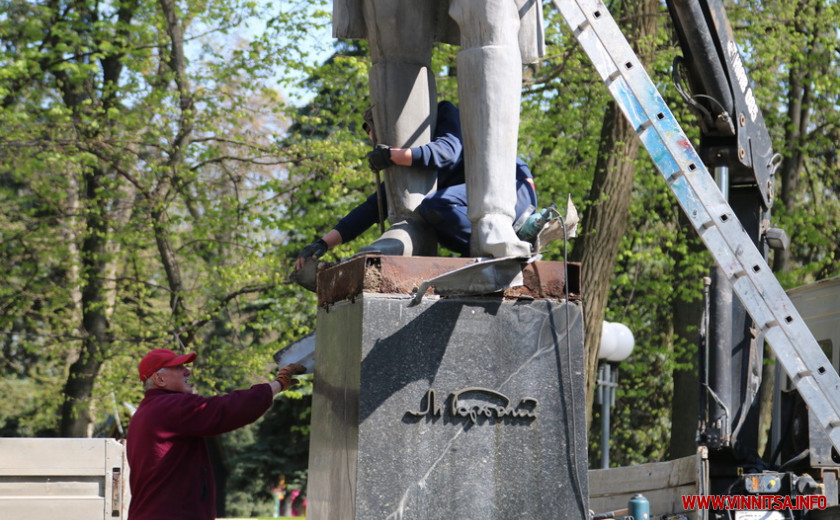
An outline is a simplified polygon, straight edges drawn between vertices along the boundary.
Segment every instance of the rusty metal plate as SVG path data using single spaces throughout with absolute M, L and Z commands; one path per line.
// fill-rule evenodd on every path
M 462 267 L 476 263 L 474 258 L 385 256 L 376 254 L 357 256 L 319 272 L 318 277 L 318 304 L 322 306 L 353 298 L 364 292 L 370 293 L 411 295 L 423 282 Z M 580 265 L 576 263 L 537 261 L 527 265 L 523 270 L 524 285 L 504 290 L 505 298 L 566 299 L 566 272 L 569 278 L 568 295 L 570 300 L 580 299 Z

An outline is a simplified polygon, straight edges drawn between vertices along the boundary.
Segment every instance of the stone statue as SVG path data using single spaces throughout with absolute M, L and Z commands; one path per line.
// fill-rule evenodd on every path
M 337 38 L 365 38 L 369 41 L 372 63 L 370 74 L 371 100 L 379 142 L 401 148 L 423 145 L 430 140 L 436 118 L 436 86 L 430 67 L 433 44 L 437 42 L 460 44 L 457 66 L 469 218 L 472 223 L 470 256 L 484 257 L 527 256 L 531 253 L 530 244 L 519 239 L 513 229 L 515 194 L 515 171 L 523 63 L 532 63 L 543 55 L 541 5 L 538 0 L 334 0 L 333 31 Z M 435 190 L 435 173 L 413 168 L 394 166 L 387 169 L 385 180 L 391 226 L 380 238 L 359 251 L 408 256 L 428 256 L 436 254 L 436 236 L 414 211 L 425 196 Z

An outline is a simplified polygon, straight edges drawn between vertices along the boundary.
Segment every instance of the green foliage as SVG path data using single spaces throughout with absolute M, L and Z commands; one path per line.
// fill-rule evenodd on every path
M 552 9 L 546 11 L 546 28 L 547 60 L 532 68 L 526 76 L 528 82 L 523 93 L 519 154 L 529 164 L 534 175 L 540 206 L 546 206 L 554 202 L 560 209 L 564 208 L 567 197 L 571 195 L 580 213 L 584 211 L 594 169 L 603 112 L 609 96 L 592 70 L 591 63 L 577 45 L 558 12 Z M 562 259 L 562 246 L 554 244 L 545 254 L 547 259 Z
M 314 329 L 315 297 L 285 280 L 302 231 L 312 231 L 316 209 L 298 205 L 295 182 L 313 190 L 305 171 L 320 171 L 325 193 L 348 198 L 328 175 L 341 169 L 356 174 L 348 163 L 360 164 L 359 140 L 337 147 L 290 129 L 290 115 L 297 115 L 276 88 L 278 64 L 297 64 L 286 69 L 280 83 L 292 87 L 295 74 L 312 72 L 312 50 L 301 35 L 326 22 L 325 2 L 310 3 L 308 13 L 287 2 L 257 5 L 250 2 L 181 2 L 174 14 L 176 23 L 167 28 L 163 2 L 44 4 L 3 1 L 0 85 L 0 120 L 6 130 L 0 141 L 0 260 L 9 268 L 0 282 L 2 347 L 0 386 L 10 400 L 0 410 L 0 432 L 5 436 L 50 436 L 60 434 L 59 414 L 67 382 L 78 377 L 67 369 L 79 356 L 93 356 L 92 388 L 72 397 L 87 403 L 81 410 L 103 435 L 115 414 L 123 427 L 129 423 L 128 404 L 136 406 L 143 397 L 135 367 L 143 353 L 157 346 L 198 352 L 194 382 L 200 393 L 226 392 L 273 376 L 271 356 L 283 346 Z M 247 494 L 260 498 L 253 512 L 268 513 L 267 490 L 247 481 L 256 473 L 274 481 L 282 473 L 299 487 L 305 475 L 309 400 L 291 392 L 258 424 L 223 438 L 233 470 L 232 502 Z M 314 119 L 343 120 L 353 106 L 347 101 L 345 113 L 326 112 L 301 115 L 294 128 L 311 127 Z M 358 59 L 342 70 L 362 79 L 366 64 Z M 246 26 L 265 19 L 256 35 Z M 183 30 L 184 41 L 169 36 Z M 297 216 L 287 208 L 306 208 Z M 89 421 L 75 413 L 70 420 Z
M 309 444 L 309 411 L 311 403 L 311 391 L 301 399 L 276 401 L 272 409 L 258 422 L 227 437 L 229 449 L 227 463 L 230 472 L 228 484 L 232 491 L 228 498 L 226 515 L 233 517 L 247 517 L 270 514 L 274 507 L 271 492 L 283 478 L 287 497 L 294 489 L 306 491 Z M 234 434 L 238 439 L 232 443 Z
M 271 355 L 283 345 L 312 330 L 314 315 L 311 296 L 284 282 L 289 267 L 283 231 L 266 225 L 284 199 L 266 187 L 288 176 L 286 153 L 295 151 L 280 140 L 287 126 L 284 100 L 270 82 L 280 47 L 259 39 L 249 42 L 228 32 L 243 19 L 261 16 L 250 2 L 188 2 L 179 6 L 178 21 L 188 43 L 170 40 L 158 2 L 132 2 L 120 7 L 83 2 L 64 6 L 7 1 L 0 27 L 3 39 L 0 120 L 7 130 L 0 142 L 0 222 L 3 226 L 0 257 L 10 267 L 0 283 L 4 306 L 0 322 L 3 349 L 2 382 L 20 405 L 3 411 L 0 425 L 8 435 L 57 434 L 58 415 L 68 364 L 85 351 L 94 356 L 97 374 L 88 398 L 93 421 L 102 422 L 123 401 L 136 404 L 142 395 L 139 384 L 124 384 L 136 380 L 136 363 L 141 355 L 156 346 L 198 351 L 196 382 L 201 391 L 230 391 L 255 373 L 266 374 Z M 104 327 L 90 343 L 92 315 L 102 314 Z M 184 70 L 178 68 L 175 50 L 185 50 Z M 282 23 L 302 22 L 286 17 Z

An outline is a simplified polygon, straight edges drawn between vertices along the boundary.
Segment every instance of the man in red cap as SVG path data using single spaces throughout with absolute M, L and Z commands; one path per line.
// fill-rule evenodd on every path
M 134 520 L 211 520 L 215 518 L 215 483 L 205 438 L 225 433 L 254 422 L 270 408 L 274 395 L 297 383 L 293 376 L 304 372 L 306 368 L 297 364 L 288 365 L 280 370 L 275 380 L 225 395 L 206 398 L 193 393 L 189 378 L 192 372 L 185 365 L 195 360 L 196 353 L 179 355 L 167 349 L 157 349 L 148 353 L 138 365 L 139 377 L 144 384 L 145 396 L 131 420 L 127 435 L 127 454 L 130 470 L 131 501 L 129 507 L 129 517 Z

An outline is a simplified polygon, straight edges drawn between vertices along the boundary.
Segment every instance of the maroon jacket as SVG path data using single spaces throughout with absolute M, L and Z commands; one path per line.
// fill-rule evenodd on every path
M 128 517 L 133 520 L 211 520 L 215 518 L 215 485 L 208 451 L 204 438 L 228 432 L 253 422 L 265 413 L 272 405 L 273 395 L 269 384 L 258 384 L 246 390 L 238 390 L 226 395 L 206 398 L 198 395 L 154 389 L 148 391 L 131 420 L 127 435 L 127 455 L 130 471 L 131 498 Z

